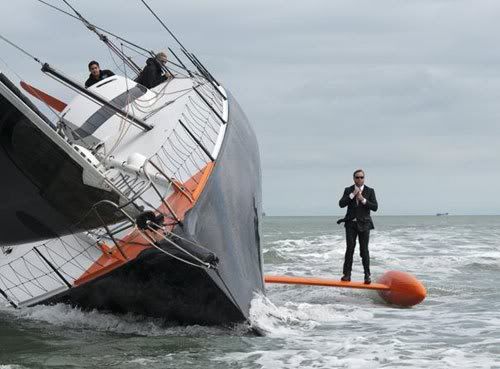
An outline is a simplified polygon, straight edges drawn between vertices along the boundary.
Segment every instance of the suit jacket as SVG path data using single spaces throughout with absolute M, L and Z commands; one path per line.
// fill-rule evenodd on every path
M 354 190 L 354 184 L 352 186 L 345 188 L 343 195 L 339 202 L 339 206 L 343 208 L 347 206 L 347 210 L 345 218 L 345 227 L 357 226 L 359 231 L 364 231 L 374 229 L 373 222 L 370 213 L 372 211 L 377 211 L 378 207 L 374 189 L 371 188 L 365 185 L 362 192 L 362 196 L 366 199 L 366 204 L 361 203 L 357 204 L 355 196 L 352 200 L 349 196 Z

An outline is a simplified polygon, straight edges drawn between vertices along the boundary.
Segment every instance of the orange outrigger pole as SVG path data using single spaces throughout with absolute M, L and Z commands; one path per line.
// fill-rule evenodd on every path
M 387 303 L 405 307 L 413 306 L 423 301 L 426 296 L 426 290 L 423 284 L 411 274 L 399 271 L 389 271 L 384 274 L 378 279 L 377 283 L 365 284 L 362 282 L 347 282 L 336 280 L 312 277 L 279 276 L 273 275 L 266 275 L 264 279 L 266 283 L 294 284 L 301 285 L 323 286 L 334 287 L 364 289 L 377 290 L 379 294 Z

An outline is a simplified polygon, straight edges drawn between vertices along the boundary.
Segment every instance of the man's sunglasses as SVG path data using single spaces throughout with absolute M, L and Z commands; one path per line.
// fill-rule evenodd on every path
M 362 179 L 365 177 L 363 176 L 355 176 L 355 179 Z

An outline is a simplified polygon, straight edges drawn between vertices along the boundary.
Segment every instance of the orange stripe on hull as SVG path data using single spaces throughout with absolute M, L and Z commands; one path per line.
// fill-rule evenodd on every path
M 213 170 L 215 165 L 215 162 L 209 162 L 204 169 L 200 179 L 199 182 L 198 186 L 196 188 L 193 193 L 193 197 L 195 201 L 198 199 L 202 192 L 207 182 L 209 177 Z
M 110 247 L 106 245 L 101 245 L 101 249 L 103 253 L 97 261 L 93 263 L 91 267 L 85 271 L 81 277 L 74 281 L 74 285 L 77 286 L 99 277 L 124 264 L 128 261 L 136 258 L 142 251 L 151 247 L 147 242 L 139 231 L 135 230 L 133 232 L 122 240 L 117 240 L 121 250 L 126 257 L 126 260 L 116 246 Z
M 200 171 L 183 184 L 181 186 L 183 190 L 182 191 L 174 186 L 175 192 L 166 199 L 166 201 L 172 208 L 181 221 L 183 220 L 186 212 L 194 206 L 194 204 L 201 194 L 214 167 L 215 163 L 210 162 Z M 169 214 L 168 208 L 162 203 L 158 210 L 163 214 Z M 191 195 L 190 199 L 183 191 L 184 191 Z
M 105 274 L 134 259 L 144 250 L 152 247 L 150 244 L 138 230 L 134 230 L 128 235 L 118 241 L 122 253 L 114 246 L 101 245 L 101 249 L 103 253 L 99 259 L 79 278 L 74 283 L 75 287 Z M 202 192 L 214 167 L 215 163 L 210 162 L 200 171 L 183 184 L 174 187 L 174 193 L 165 200 L 172 208 L 182 222 L 187 211 L 192 208 Z M 175 225 L 173 216 L 170 221 L 164 228 L 171 232 Z M 157 211 L 163 214 L 169 214 L 168 208 L 162 203 Z M 155 232 L 148 232 L 149 237 L 157 241 L 161 239 Z M 126 260 L 123 256 L 122 252 L 126 256 Z

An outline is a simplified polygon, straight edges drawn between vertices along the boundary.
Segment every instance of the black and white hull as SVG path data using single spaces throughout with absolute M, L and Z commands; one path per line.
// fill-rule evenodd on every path
M 210 245 L 209 249 L 219 257 L 218 269 L 203 269 L 191 266 L 153 249 L 148 249 L 141 252 L 138 257 L 123 266 L 81 286 L 69 290 L 44 302 L 62 302 L 90 309 L 98 309 L 120 313 L 132 312 L 144 315 L 159 317 L 182 324 L 223 324 L 247 320 L 253 293 L 263 291 L 262 264 L 260 247 L 261 181 L 259 153 L 255 137 L 245 116 L 235 101 L 230 96 L 229 119 L 224 141 L 217 164 L 196 204 L 184 217 L 183 227 L 177 225 L 173 232 L 202 245 Z M 159 245 L 171 252 L 176 252 L 169 243 L 163 242 Z M 181 240 L 180 245 L 189 249 L 189 244 L 183 245 Z

